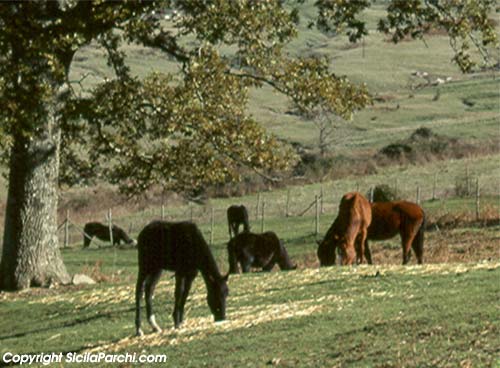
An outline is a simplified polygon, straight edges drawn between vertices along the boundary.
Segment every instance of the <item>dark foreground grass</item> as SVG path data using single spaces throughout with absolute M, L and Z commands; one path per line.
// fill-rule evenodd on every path
M 169 274 L 165 274 L 157 289 L 154 303 L 159 324 L 166 329 L 162 334 L 149 333 L 142 338 L 133 338 L 133 282 L 33 291 L 15 294 L 0 294 L 0 358 L 5 353 L 75 352 L 136 353 L 167 354 L 168 366 L 177 367 L 287 366 L 420 367 L 482 367 L 499 366 L 500 342 L 499 336 L 500 262 L 493 261 L 473 264 L 439 264 L 423 266 L 363 266 L 352 268 L 306 269 L 288 272 L 256 273 L 231 277 L 228 304 L 228 322 L 215 325 L 205 301 L 206 291 L 201 278 L 197 278 L 187 303 L 187 319 L 181 329 L 173 331 L 171 317 L 174 283 Z M 145 321 L 145 332 L 151 330 Z

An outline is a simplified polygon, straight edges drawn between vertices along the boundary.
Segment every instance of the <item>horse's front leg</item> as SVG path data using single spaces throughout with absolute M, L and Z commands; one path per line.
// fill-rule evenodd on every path
M 175 274 L 176 281 L 175 292 L 175 303 L 173 315 L 174 326 L 177 330 L 180 326 L 183 321 L 184 307 L 187 297 L 196 274 L 190 275 L 185 275 Z

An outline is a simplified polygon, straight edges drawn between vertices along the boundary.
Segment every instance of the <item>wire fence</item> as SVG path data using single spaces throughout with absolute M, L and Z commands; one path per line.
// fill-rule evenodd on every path
M 284 189 L 258 193 L 253 196 L 220 200 L 215 200 L 213 204 L 199 205 L 192 203 L 182 206 L 170 207 L 164 204 L 151 205 L 148 209 L 130 215 L 113 218 L 111 208 L 102 219 L 107 226 L 119 225 L 133 237 L 138 234 L 143 227 L 153 220 L 182 221 L 191 221 L 197 223 L 209 243 L 213 245 L 227 242 L 229 238 L 226 213 L 227 207 L 232 204 L 243 204 L 248 209 L 252 232 L 260 232 L 271 230 L 291 238 L 297 238 L 314 235 L 318 236 L 327 230 L 335 218 L 341 197 L 349 191 L 359 191 L 372 200 L 374 187 L 381 182 L 353 181 L 332 182 L 304 187 L 297 186 Z M 465 175 L 453 183 L 440 184 L 438 173 L 421 176 L 414 181 L 394 180 L 387 184 L 399 198 L 422 204 L 424 208 L 453 212 L 468 212 L 472 218 L 481 219 L 485 201 L 499 205 L 500 193 L 500 181 L 496 174 L 473 176 L 466 170 Z M 66 218 L 59 227 L 60 244 L 64 247 L 81 246 L 84 237 L 83 228 L 85 224 L 76 224 L 71 219 L 71 214 L 67 213 Z M 110 244 L 93 238 L 96 246 L 105 246 Z M 100 221 L 94 217 L 88 221 Z

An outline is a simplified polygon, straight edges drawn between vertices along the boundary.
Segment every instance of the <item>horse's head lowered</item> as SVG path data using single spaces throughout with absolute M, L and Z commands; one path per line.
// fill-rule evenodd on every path
M 320 267 L 336 265 L 335 264 L 336 259 L 335 254 L 335 250 L 333 242 L 333 239 L 328 239 L 325 237 L 321 242 L 317 241 L 318 246 L 317 253 L 318 258 L 320 262 Z
M 206 288 L 208 289 L 207 298 L 207 302 L 216 322 L 225 320 L 226 316 L 226 299 L 229 293 L 229 289 L 227 285 L 227 282 L 229 274 L 228 275 L 210 279 L 210 286 Z

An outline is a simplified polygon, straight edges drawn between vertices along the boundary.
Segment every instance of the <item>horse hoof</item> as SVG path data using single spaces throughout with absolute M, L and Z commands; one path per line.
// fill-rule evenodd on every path
M 136 332 L 136 337 L 140 337 L 144 336 L 144 334 L 142 330 L 140 329 L 139 328 Z

